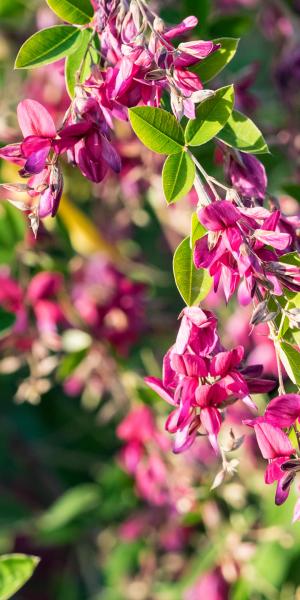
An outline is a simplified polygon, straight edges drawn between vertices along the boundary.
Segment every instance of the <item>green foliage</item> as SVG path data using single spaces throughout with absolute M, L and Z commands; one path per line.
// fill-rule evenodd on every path
M 7 600 L 13 596 L 27 581 L 32 575 L 39 562 L 39 558 L 34 556 L 30 556 L 23 554 L 8 554 L 0 556 L 0 600 Z
M 166 111 L 158 108 L 146 107 L 136 107 L 129 110 L 129 117 L 133 130 L 145 146 L 157 153 L 169 155 L 179 153 L 184 146 L 184 133 L 182 128 L 174 116 Z
M 50 8 L 64 21 L 66 21 L 72 24 L 83 25 L 89 23 L 94 13 L 90 0 L 46 0 Z
M 287 373 L 293 383 L 300 386 L 300 354 L 295 348 L 285 341 L 281 341 L 278 345 L 279 352 L 281 361 L 284 366 Z
M 260 131 L 250 118 L 247 117 L 238 111 L 234 110 L 228 120 L 225 126 L 217 137 L 228 145 L 238 149 L 239 150 L 248 153 L 256 154 L 263 153 L 268 153 L 268 147 Z
M 80 518 L 84 515 L 89 513 L 100 505 L 100 490 L 98 484 L 80 484 L 77 487 L 70 489 L 58 498 L 58 499 L 37 521 L 37 527 L 40 534 L 44 536 L 51 537 L 58 534 L 63 537 L 65 528 Z
M 0 305 L 0 338 L 6 335 L 10 331 L 16 320 L 16 316 L 12 313 L 7 311 L 2 307 Z
M 235 38 L 218 38 L 212 41 L 216 44 L 221 44 L 220 48 L 200 62 L 194 67 L 191 70 L 198 74 L 202 82 L 206 83 L 218 75 L 231 61 L 235 56 L 239 43 L 239 39 Z
M 1 238 L 0 257 L 0 264 L 10 263 L 15 255 L 18 244 L 23 241 L 26 229 L 26 223 L 23 214 L 10 204 L 7 202 L 2 202 L 0 209 L 0 234 Z
M 88 50 L 89 45 L 91 41 L 91 32 L 88 28 L 80 32 L 79 42 L 75 52 L 67 56 L 65 63 L 65 78 L 67 90 L 71 98 L 73 98 L 75 93 L 75 87 L 76 83 L 81 83 L 89 77 L 91 71 L 92 57 L 95 63 L 98 55 L 93 47 Z M 78 79 L 76 78 L 80 75 Z
M 80 38 L 80 30 L 69 25 L 60 25 L 47 28 L 37 32 L 27 39 L 18 52 L 15 63 L 15 68 L 20 69 L 31 69 L 54 62 L 74 52 L 75 46 Z
M 175 202 L 187 194 L 190 190 L 193 184 L 195 176 L 195 167 L 194 163 L 186 151 L 180 153 L 171 155 L 166 160 L 163 168 L 162 177 L 163 187 L 165 196 L 168 203 Z
M 192 249 L 195 249 L 194 248 L 196 241 L 202 237 L 206 234 L 206 230 L 205 228 L 200 222 L 198 218 L 196 213 L 193 213 L 191 221 L 191 225 L 190 244 Z
M 204 144 L 217 135 L 228 120 L 232 111 L 234 102 L 234 89 L 232 85 L 218 89 L 213 96 L 201 102 L 196 112 L 196 118 L 188 122 L 185 133 L 186 143 L 191 146 L 198 146 Z
M 196 269 L 193 260 L 193 253 L 190 244 L 190 237 L 187 237 L 180 243 L 175 252 L 173 260 L 173 269 L 175 281 L 179 292 L 186 304 L 189 306 L 197 304 L 206 297 L 210 290 L 212 282 L 210 275 L 203 269 Z

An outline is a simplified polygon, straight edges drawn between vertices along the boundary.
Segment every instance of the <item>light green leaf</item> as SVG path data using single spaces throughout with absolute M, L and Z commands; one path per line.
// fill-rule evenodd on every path
M 193 251 L 196 241 L 204 236 L 207 232 L 205 228 L 200 222 L 196 213 L 192 214 L 191 224 L 190 245 Z
M 232 85 L 218 89 L 213 96 L 200 103 L 196 112 L 196 118 L 188 122 L 185 133 L 186 143 L 191 146 L 198 146 L 207 142 L 218 134 L 230 117 L 234 103 L 234 89 Z
M 243 152 L 256 154 L 269 152 L 266 142 L 260 131 L 253 121 L 238 111 L 234 110 L 232 113 L 225 126 L 217 137 L 228 145 L 238 149 Z
M 19 50 L 15 63 L 15 68 L 19 69 L 34 68 L 54 62 L 75 51 L 75 45 L 79 39 L 80 33 L 79 29 L 69 25 L 59 25 L 47 28 L 40 31 L 28 38 Z
M 278 342 L 278 348 L 280 356 L 281 361 L 284 366 L 287 373 L 293 383 L 300 386 L 300 353 L 292 346 L 285 342 L 281 341 L 280 344 Z
M 179 292 L 187 305 L 190 306 L 198 303 L 206 297 L 210 290 L 212 283 L 212 279 L 206 270 L 202 269 L 196 269 L 193 262 L 193 253 L 190 247 L 190 236 L 184 239 L 176 249 L 173 260 L 173 269 L 175 281 Z
M 94 13 L 90 0 L 46 0 L 47 3 L 52 10 L 63 20 L 73 24 L 82 25 L 89 23 Z
M 32 575 L 40 560 L 38 557 L 21 554 L 8 554 L 0 556 L 0 600 L 7 600 L 13 596 L 26 582 Z
M 129 110 L 129 117 L 133 130 L 145 146 L 157 153 L 169 155 L 179 153 L 184 146 L 184 133 L 182 128 L 174 116 L 166 111 L 158 108 L 148 107 L 136 107 Z
M 49 509 L 38 519 L 37 523 L 38 529 L 44 533 L 49 533 L 62 528 L 76 519 L 80 516 L 88 512 L 97 507 L 100 503 L 100 488 L 95 484 L 90 484 L 81 484 L 69 490 L 59 497 Z
M 282 263 L 291 265 L 296 266 L 300 268 L 300 257 L 298 253 L 299 252 L 294 251 L 296 252 L 291 252 L 283 255 L 279 258 L 279 262 L 283 262 Z
M 171 155 L 166 159 L 162 173 L 162 179 L 164 192 L 167 202 L 170 203 L 175 202 L 187 194 L 190 190 L 193 184 L 195 176 L 195 167 L 194 163 L 186 151 L 179 152 L 181 153 Z
M 228 38 L 218 38 L 212 41 L 216 44 L 221 44 L 221 47 L 206 58 L 198 63 L 197 66 L 191 68 L 192 71 L 198 74 L 202 82 L 205 83 L 216 77 L 233 58 L 235 56 L 239 42 L 239 38 Z
M 91 55 L 95 63 L 97 59 L 97 55 L 94 48 L 90 48 L 90 52 L 87 52 L 88 45 L 91 39 L 91 32 L 88 28 L 80 32 L 80 35 L 77 50 L 68 56 L 65 62 L 65 77 L 67 90 L 71 98 L 74 97 L 77 74 L 81 68 L 81 73 L 79 83 L 81 83 L 89 77 L 91 70 Z

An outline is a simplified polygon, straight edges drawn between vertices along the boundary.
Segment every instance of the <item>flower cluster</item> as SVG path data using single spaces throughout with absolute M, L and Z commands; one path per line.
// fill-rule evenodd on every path
M 227 406 L 240 399 L 252 407 L 254 406 L 249 394 L 253 392 L 266 392 L 274 388 L 274 381 L 259 378 L 263 368 L 259 365 L 244 369 L 241 364 L 245 350 L 240 346 L 228 351 L 223 348 L 217 333 L 217 319 L 208 311 L 203 311 L 197 307 L 185 308 L 181 315 L 181 323 L 175 344 L 171 348 L 164 357 L 163 380 L 152 377 L 146 378 L 146 383 L 164 399 L 175 408 L 167 419 L 166 428 L 170 433 L 175 433 L 174 452 L 182 452 L 192 445 L 198 433 L 207 434 L 214 449 L 218 452 L 218 434 L 221 428 L 222 416 Z
M 268 460 L 268 464 L 265 475 L 265 480 L 266 484 L 271 484 L 277 482 L 275 501 L 276 505 L 281 505 L 288 497 L 291 485 L 300 469 L 299 450 L 299 433 L 297 427 L 300 417 L 300 394 L 285 394 L 275 398 L 268 404 L 263 416 L 244 421 L 244 423 L 254 428 L 257 442 L 263 457 Z M 297 448 L 293 446 L 288 434 L 291 429 L 294 429 Z M 300 520 L 299 507 L 299 502 L 297 502 L 294 515 L 294 520 Z
M 178 120 L 184 115 L 190 118 L 195 118 L 195 104 L 209 95 L 211 91 L 205 91 L 198 75 L 188 69 L 216 50 L 219 46 L 210 41 L 183 42 L 177 48 L 172 45 L 172 39 L 190 32 L 197 24 L 197 19 L 191 15 L 176 27 L 168 29 L 160 18 L 153 16 L 146 5 L 131 2 L 125 9 L 124 3 L 95 1 L 95 30 L 91 38 L 99 34 L 101 40 L 101 55 L 104 65 L 94 65 L 90 76 L 83 83 L 75 86 L 75 97 L 66 112 L 62 127 L 57 130 L 51 116 L 45 107 L 35 100 L 23 100 L 18 107 L 18 119 L 24 138 L 22 142 L 6 146 L 0 150 L 0 157 L 21 166 L 20 175 L 28 180 L 27 184 L 8 185 L 5 189 L 13 193 L 12 202 L 17 191 L 27 191 L 29 198 L 27 203 L 13 202 L 24 211 L 28 210 L 33 230 L 36 235 L 40 218 L 56 215 L 63 190 L 63 179 L 59 156 L 66 152 L 69 162 L 78 167 L 84 176 L 96 183 L 101 182 L 110 168 L 117 174 L 121 168 L 121 161 L 118 153 L 111 141 L 111 131 L 114 127 L 114 119 L 127 120 L 127 109 L 138 104 L 159 107 L 164 89 L 170 93 L 172 109 Z M 151 25 L 151 35 L 145 35 Z
M 271 212 L 260 206 L 249 207 L 239 206 L 228 200 L 222 200 L 203 207 L 198 212 L 199 220 L 209 232 L 195 243 L 194 260 L 196 268 L 207 268 L 214 281 L 215 292 L 221 284 L 227 302 L 239 286 L 239 299 L 242 304 L 248 304 L 254 296 L 258 288 L 263 294 L 270 289 L 274 295 L 282 295 L 284 287 L 293 291 L 300 292 L 300 276 L 298 267 L 294 265 L 278 262 L 281 255 L 294 249 L 296 229 L 289 231 L 279 209 Z

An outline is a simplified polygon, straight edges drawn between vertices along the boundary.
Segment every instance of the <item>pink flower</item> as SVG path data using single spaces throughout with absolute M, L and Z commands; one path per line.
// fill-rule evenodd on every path
M 232 295 L 241 281 L 243 287 L 239 297 L 244 305 L 249 303 L 254 294 L 257 284 L 264 291 L 272 286 L 274 294 L 281 295 L 282 291 L 281 284 L 295 291 L 300 290 L 300 284 L 299 269 L 292 270 L 290 265 L 285 265 L 278 262 L 278 254 L 282 253 L 291 243 L 290 233 L 278 231 L 278 225 L 280 217 L 280 211 L 270 213 L 261 207 L 249 208 L 239 208 L 231 202 L 225 201 L 215 201 L 199 210 L 198 215 L 200 222 L 208 229 L 208 234 L 197 241 L 194 250 L 194 261 L 196 268 L 206 268 L 214 279 L 214 288 L 216 292 L 221 283 L 227 302 Z M 274 247 L 274 251 L 268 249 L 269 244 Z
M 296 475 L 292 472 L 285 473 L 281 467 L 295 452 L 287 435 L 279 428 L 267 422 L 258 422 L 254 424 L 254 429 L 259 447 L 263 457 L 268 460 L 268 464 L 265 475 L 265 483 L 271 484 L 277 481 L 277 486 L 275 498 L 275 503 L 278 505 L 282 504 L 287 498 L 289 493 L 290 485 Z
M 190 589 L 186 592 L 184 596 L 184 600 L 198 600 L 202 599 L 213 600 L 229 600 L 229 586 L 222 574 L 219 568 L 215 568 L 214 570 L 204 573 Z
M 248 425 L 253 426 L 257 423 L 268 423 L 276 427 L 283 428 L 290 428 L 296 421 L 300 419 L 300 394 L 286 394 L 277 397 L 270 401 L 266 408 L 264 415 L 255 419 L 244 421 Z
M 216 320 L 211 313 L 196 307 L 184 309 L 178 335 L 175 345 L 165 355 L 163 363 L 163 375 L 162 380 L 154 377 L 148 377 L 144 380 L 159 396 L 174 407 L 166 422 L 166 429 L 171 433 L 175 433 L 174 452 L 182 452 L 192 445 L 200 427 L 207 434 L 214 449 L 218 451 L 217 437 L 222 423 L 222 412 L 226 405 L 234 400 L 241 399 L 247 404 L 254 406 L 248 394 L 252 391 L 256 392 L 267 391 L 273 388 L 274 382 L 260 379 L 261 370 L 258 366 L 248 370 L 239 368 L 244 354 L 243 346 L 239 346 L 229 351 L 223 351 L 216 330 Z

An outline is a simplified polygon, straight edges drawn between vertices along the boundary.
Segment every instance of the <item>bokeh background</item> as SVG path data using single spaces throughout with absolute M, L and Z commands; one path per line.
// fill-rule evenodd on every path
M 23 213 L 0 193 L 0 387 L 0 554 L 13 551 L 37 554 L 42 560 L 30 582 L 15 596 L 17 600 L 268 600 L 300 599 L 300 524 L 291 525 L 295 492 L 281 508 L 275 507 L 272 486 L 264 486 L 263 470 L 253 438 L 248 434 L 242 448 L 231 457 L 239 462 L 238 473 L 211 492 L 211 486 L 220 465 L 204 438 L 183 456 L 172 455 L 170 440 L 163 427 L 168 407 L 143 384 L 145 374 L 160 375 L 161 358 L 176 336 L 178 314 L 183 307 L 172 277 L 172 252 L 189 230 L 191 213 L 197 200 L 192 192 L 176 206 L 166 207 L 161 185 L 161 159 L 143 148 L 124 123 L 116 125 L 116 144 L 123 160 L 122 173 L 93 186 L 68 164 L 64 166 L 66 190 L 57 219 L 44 221 L 35 240 Z M 268 173 L 270 194 L 274 194 L 287 214 L 297 214 L 300 200 L 300 1 L 294 0 L 156 0 L 156 8 L 169 24 L 192 13 L 199 18 L 197 38 L 241 37 L 238 53 L 214 86 L 234 82 L 239 109 L 256 119 L 270 146 L 272 154 L 262 157 Z M 20 138 L 15 112 L 18 101 L 27 96 L 43 103 L 59 125 L 69 102 L 65 89 L 63 62 L 29 72 L 13 71 L 14 58 L 22 42 L 35 30 L 57 23 L 44 0 L 0 0 L 0 141 L 3 145 Z M 204 303 L 219 313 L 224 344 L 245 344 L 248 364 L 262 362 L 266 375 L 276 375 L 275 357 L 264 324 L 249 335 L 249 310 L 240 308 L 232 301 L 226 309 L 222 298 L 211 294 Z M 211 142 L 198 155 L 210 174 L 221 172 L 218 154 Z M 236 405 L 229 411 L 229 422 L 237 435 L 246 433 L 239 424 L 243 415 Z M 18 173 L 13 165 L 1 163 L 0 181 L 15 181 Z M 257 397 L 260 408 L 267 399 Z

